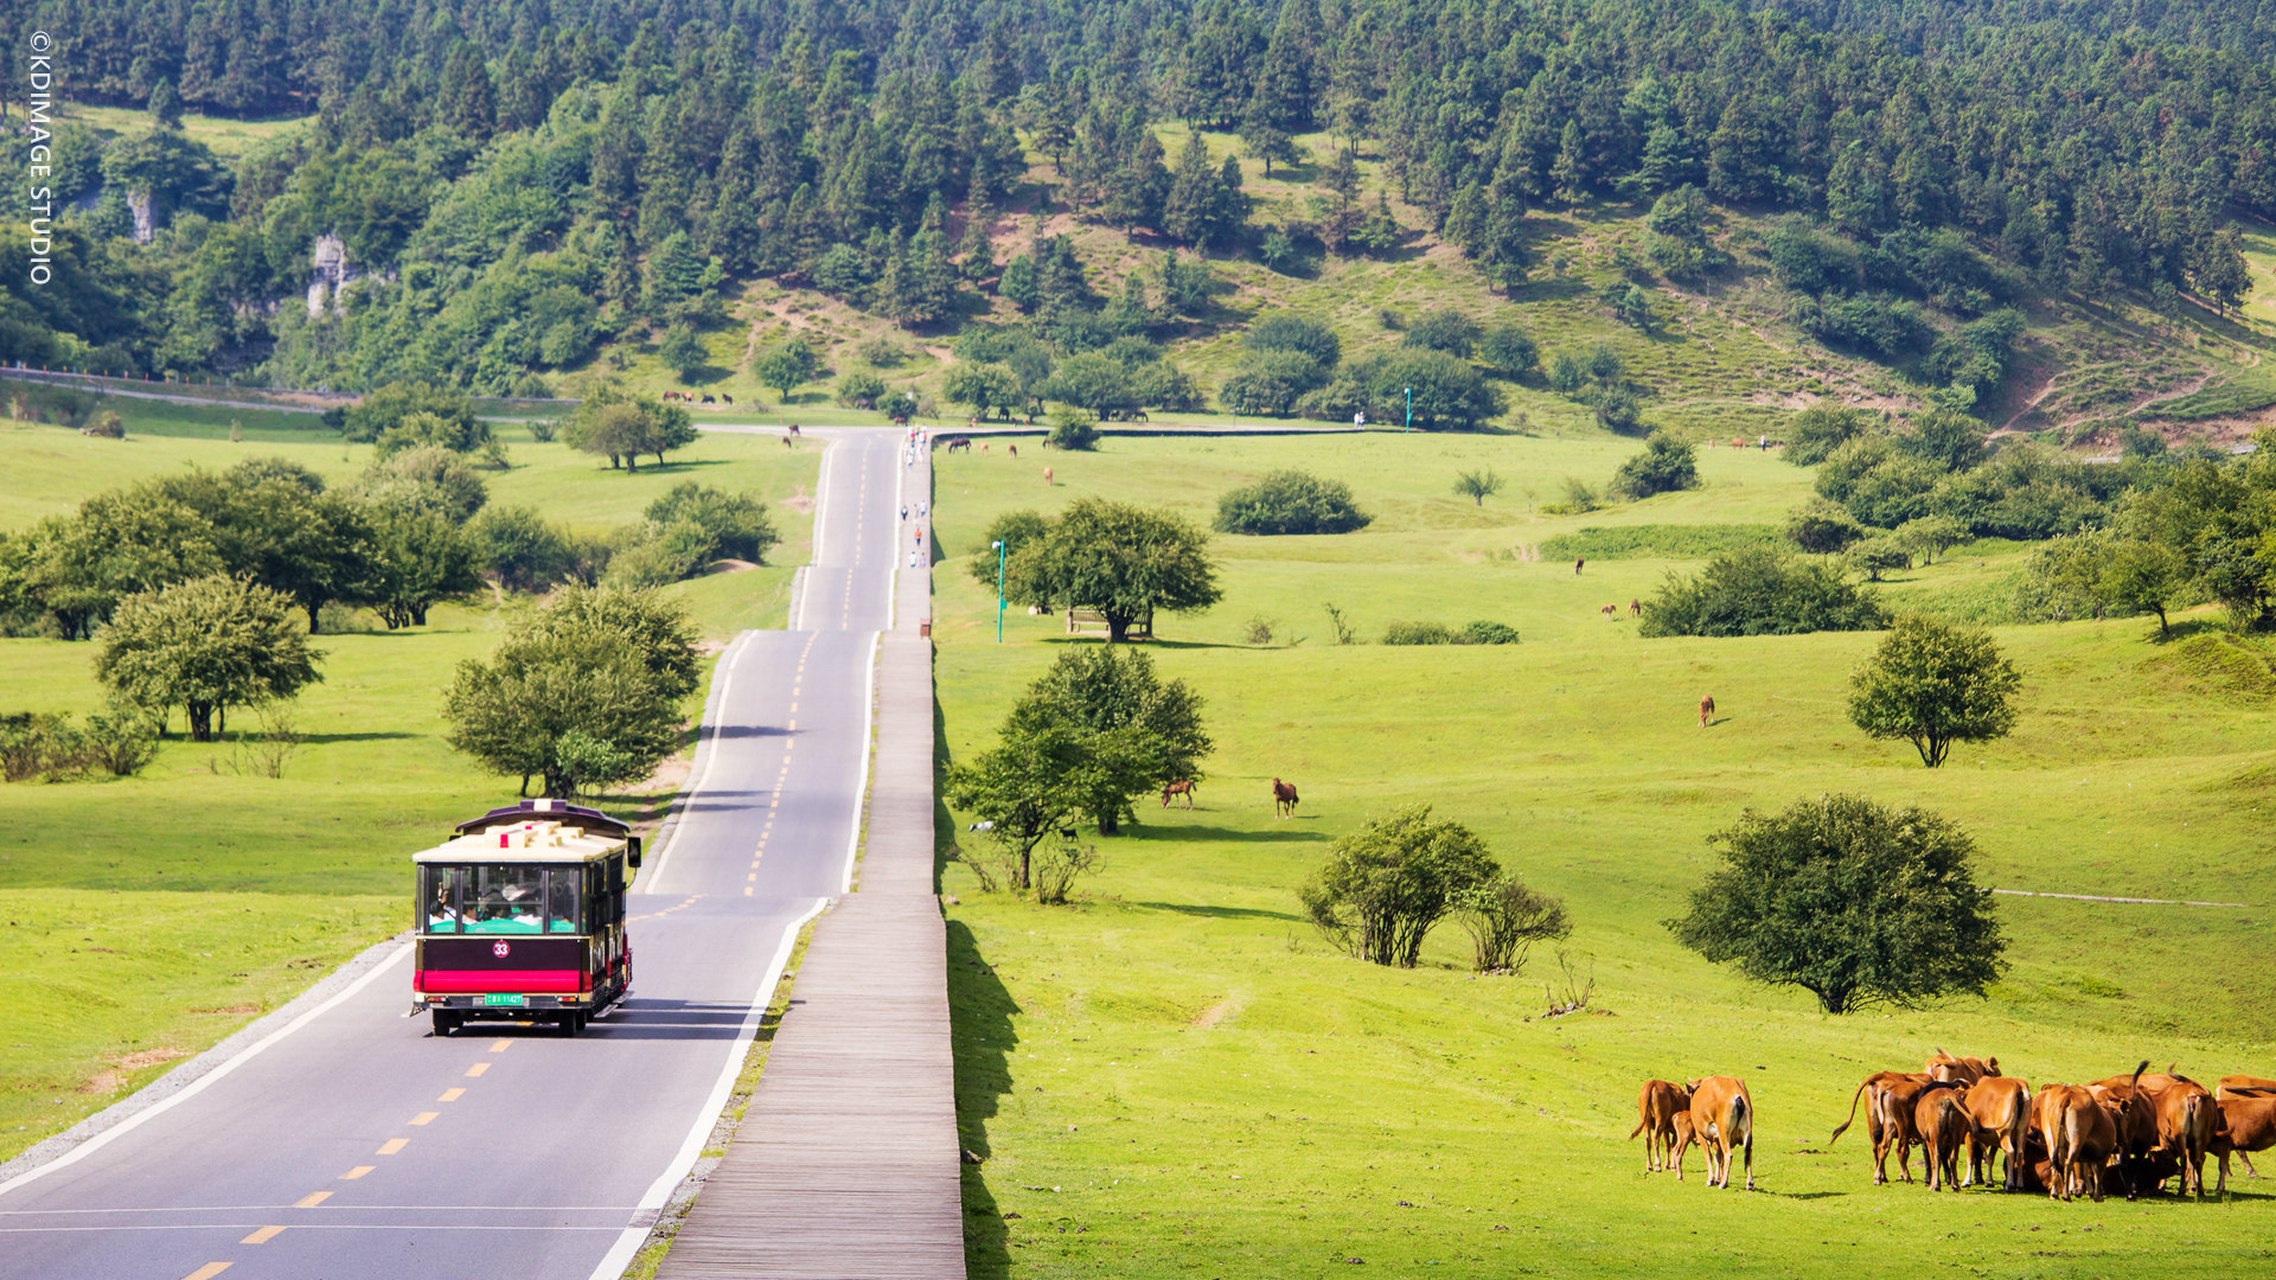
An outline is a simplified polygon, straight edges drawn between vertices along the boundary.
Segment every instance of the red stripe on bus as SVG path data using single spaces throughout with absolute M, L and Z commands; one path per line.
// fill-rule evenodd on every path
M 534 970 L 487 969 L 483 970 L 419 970 L 415 972 L 414 991 L 425 993 L 543 992 L 581 992 L 589 989 L 588 977 L 580 970 Z

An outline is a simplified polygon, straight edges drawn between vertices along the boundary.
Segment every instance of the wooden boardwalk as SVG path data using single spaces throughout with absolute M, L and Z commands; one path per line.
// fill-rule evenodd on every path
M 934 885 L 932 650 L 917 630 L 930 613 L 928 575 L 904 572 L 899 580 L 894 627 L 880 645 L 876 742 L 867 837 L 856 891 L 840 898 L 818 923 L 751 1105 L 722 1161 L 708 1178 L 658 1273 L 659 1280 L 735 1277 L 739 1280 L 961 1280 L 965 1276 L 959 1158 L 946 982 L 945 929 Z M 921 457 L 911 478 L 912 493 L 929 489 L 929 473 Z

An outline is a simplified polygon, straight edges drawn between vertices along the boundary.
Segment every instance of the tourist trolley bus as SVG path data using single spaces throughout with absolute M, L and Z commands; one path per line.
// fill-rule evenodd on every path
M 592 809 L 537 798 L 458 825 L 455 839 L 417 854 L 417 930 L 413 1001 L 431 1013 L 435 1035 L 450 1035 L 469 1019 L 549 1020 L 571 1035 L 626 994 L 631 980 L 624 907 L 628 869 L 640 866 L 641 842 L 625 824 Z

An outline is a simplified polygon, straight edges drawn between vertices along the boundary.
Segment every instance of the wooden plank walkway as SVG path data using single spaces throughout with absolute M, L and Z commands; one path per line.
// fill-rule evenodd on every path
M 917 631 L 930 614 L 929 575 L 905 572 L 900 577 L 894 627 L 880 642 L 876 741 L 867 837 L 856 891 L 842 897 L 819 921 L 751 1103 L 720 1165 L 710 1174 L 658 1273 L 659 1280 L 961 1280 L 965 1276 L 959 1159 L 946 981 L 945 930 L 934 885 L 932 649 Z M 910 478 L 911 493 L 929 490 L 929 470 L 921 457 Z

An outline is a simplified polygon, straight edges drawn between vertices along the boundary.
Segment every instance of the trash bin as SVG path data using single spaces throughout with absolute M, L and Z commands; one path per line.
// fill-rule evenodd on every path
M 931 619 L 925 619 L 920 621 L 920 637 L 929 638 L 931 633 Z

